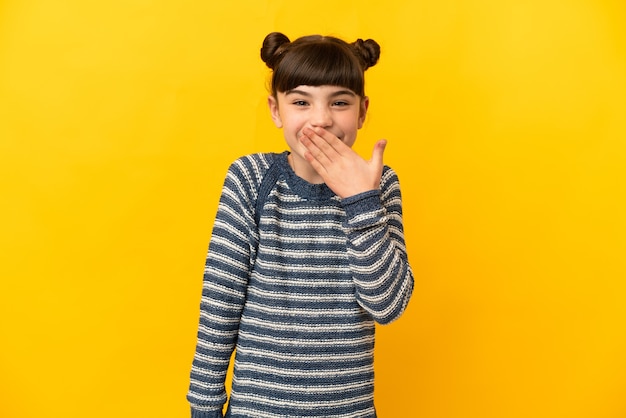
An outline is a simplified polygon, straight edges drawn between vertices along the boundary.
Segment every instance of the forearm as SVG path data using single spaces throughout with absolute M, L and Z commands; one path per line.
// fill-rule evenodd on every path
M 218 268 L 219 263 L 214 260 L 210 249 L 205 276 L 200 311 L 200 320 L 198 330 L 196 351 L 192 366 L 188 399 L 192 406 L 193 413 L 213 413 L 221 410 L 226 400 L 226 393 L 224 384 L 228 366 L 237 338 L 238 326 L 245 295 L 245 280 L 243 276 L 237 278 L 234 272 L 225 271 Z M 212 240 L 212 250 L 216 246 Z M 214 416 L 208 414 L 206 418 Z M 196 415 L 201 418 L 205 415 Z
M 399 189 L 395 197 L 393 189 L 390 197 L 383 203 L 380 191 L 371 191 L 343 200 L 346 211 L 346 228 L 348 239 L 348 252 L 358 300 L 362 307 L 368 311 L 377 322 L 384 324 L 391 322 L 399 317 L 406 308 L 413 289 L 413 275 L 407 259 L 403 236 Z

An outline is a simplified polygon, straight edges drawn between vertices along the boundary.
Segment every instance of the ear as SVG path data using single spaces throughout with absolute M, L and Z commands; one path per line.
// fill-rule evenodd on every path
M 360 107 L 360 111 L 358 123 L 358 129 L 360 129 L 363 125 L 369 105 L 369 98 L 366 96 L 361 99 Z
M 270 95 L 268 98 L 268 104 L 270 111 L 272 120 L 277 128 L 282 128 L 283 126 L 282 120 L 281 120 L 278 107 L 278 103 L 277 99 L 273 96 Z

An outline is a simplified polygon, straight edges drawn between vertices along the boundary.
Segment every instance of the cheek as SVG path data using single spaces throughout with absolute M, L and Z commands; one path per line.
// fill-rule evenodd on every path
M 301 116 L 297 114 L 290 114 L 286 116 L 286 119 L 289 125 L 292 126 L 296 126 L 300 125 L 303 119 L 302 116 Z
M 358 121 L 351 120 L 349 124 L 344 125 L 342 130 L 344 135 L 343 139 L 342 139 L 345 144 L 351 147 L 355 142 L 357 138 L 357 134 L 360 127 Z
M 362 127 L 362 119 L 357 115 L 353 115 L 350 117 L 345 119 L 342 124 L 346 133 L 347 133 L 351 132 L 356 133 L 356 131 Z

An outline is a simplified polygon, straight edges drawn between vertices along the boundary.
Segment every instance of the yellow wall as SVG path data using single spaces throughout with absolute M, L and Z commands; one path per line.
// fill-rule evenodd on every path
M 377 39 L 384 49 L 380 64 L 368 71 L 367 87 L 371 100 L 370 115 L 356 148 L 367 154 L 376 138 L 389 138 L 385 161 L 398 170 L 403 186 L 409 254 L 417 279 L 415 293 L 405 317 L 389 327 L 379 328 L 376 357 L 378 410 L 381 418 L 410 417 L 439 418 L 614 418 L 626 416 L 626 4 L 620 0 L 473 0 L 357 2 L 248 1 L 244 2 L 120 0 L 106 1 L 3 0 L 0 4 L 0 177 L 2 231 L 0 254 L 0 414 L 1 418 L 188 417 L 185 393 L 194 346 L 203 259 L 224 173 L 232 159 L 249 152 L 284 149 L 281 133 L 272 126 L 265 106 L 267 71 L 258 57 L 259 44 L 268 32 L 279 29 L 293 38 L 311 32 Z

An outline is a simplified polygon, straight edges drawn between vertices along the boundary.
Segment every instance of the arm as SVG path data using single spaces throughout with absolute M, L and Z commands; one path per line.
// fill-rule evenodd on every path
M 196 351 L 193 361 L 187 398 L 191 405 L 192 418 L 221 418 L 223 405 L 226 401 L 225 378 L 229 362 L 236 343 L 240 318 L 244 303 L 249 272 L 254 249 L 253 240 L 255 230 L 250 196 L 252 188 L 249 183 L 250 176 L 245 176 L 246 164 L 244 160 L 238 160 L 229 168 L 221 195 L 205 265 Z
M 321 127 L 312 129 L 304 129 L 300 141 L 308 149 L 304 156 L 325 182 L 342 200 L 347 217 L 344 226 L 348 239 L 348 251 L 358 300 L 362 307 L 369 312 L 376 321 L 383 324 L 388 323 L 398 318 L 407 306 L 413 287 L 413 277 L 407 258 L 404 240 L 400 189 L 397 177 L 389 167 L 383 168 L 383 155 L 386 145 L 386 140 L 378 141 L 374 147 L 371 159 L 366 161 L 334 135 Z
M 385 166 L 380 184 L 380 190 L 373 190 L 349 197 L 342 201 L 346 212 L 346 219 L 344 225 L 348 239 L 348 253 L 359 303 L 379 323 L 386 324 L 400 317 L 409 302 L 413 287 L 413 276 L 407 257 L 403 231 L 401 197 L 399 182 L 394 171 Z

